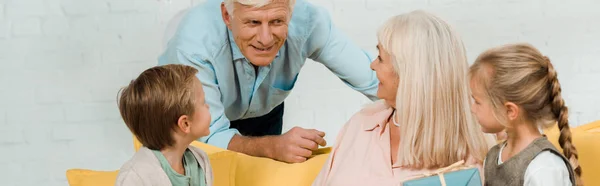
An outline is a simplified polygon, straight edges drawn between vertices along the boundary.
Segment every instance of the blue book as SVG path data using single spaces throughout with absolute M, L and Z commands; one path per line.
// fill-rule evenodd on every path
M 431 176 L 411 180 L 403 182 L 403 186 L 442 186 L 441 179 L 444 179 L 446 186 L 482 186 L 481 178 L 479 172 L 477 168 L 470 168 L 467 169 L 443 173 L 443 178 L 436 174 Z

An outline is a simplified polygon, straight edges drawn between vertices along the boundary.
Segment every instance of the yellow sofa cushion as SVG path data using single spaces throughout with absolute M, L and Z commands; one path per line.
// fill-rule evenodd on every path
M 306 162 L 294 164 L 290 164 L 272 160 L 267 158 L 254 157 L 243 154 L 238 154 L 238 158 L 236 174 L 236 186 L 279 186 L 283 185 L 288 186 L 302 186 L 311 185 L 325 163 L 329 154 L 320 154 L 308 159 Z
M 600 163 L 597 159 L 600 155 L 600 120 L 598 121 L 573 128 L 571 129 L 572 135 L 572 140 L 574 144 L 577 149 L 579 156 L 579 163 L 582 169 L 582 178 L 585 185 L 600 185 L 600 176 Z M 562 150 L 558 142 L 559 131 L 556 125 L 555 127 L 545 131 L 545 133 L 550 141 L 562 152 Z
M 118 170 L 116 171 L 98 171 L 82 169 L 71 169 L 66 171 L 66 175 L 68 182 L 70 186 L 112 186 L 115 184 L 116 178 L 118 174 Z

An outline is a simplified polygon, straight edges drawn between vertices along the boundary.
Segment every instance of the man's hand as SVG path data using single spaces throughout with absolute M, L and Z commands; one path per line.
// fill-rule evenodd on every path
M 299 127 L 295 127 L 284 134 L 277 136 L 250 137 L 238 135 L 234 135 L 229 143 L 228 148 L 230 150 L 247 154 L 251 156 L 265 157 L 289 163 L 300 163 L 305 161 L 311 156 L 313 151 L 318 149 L 319 145 L 323 146 L 327 145 L 324 139 L 325 133 L 314 129 L 304 129 Z
M 319 146 L 325 146 L 326 142 L 323 137 L 326 136 L 324 132 L 313 129 L 304 129 L 299 127 L 295 127 L 280 136 L 273 137 L 272 144 L 269 155 L 273 159 L 290 163 L 300 163 L 306 161 L 308 157 L 312 156 L 312 151 L 317 150 Z

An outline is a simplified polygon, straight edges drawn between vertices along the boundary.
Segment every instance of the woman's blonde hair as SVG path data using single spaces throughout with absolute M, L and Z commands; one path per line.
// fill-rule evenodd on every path
M 469 89 L 467 77 L 468 65 L 465 49 L 459 36 L 445 21 L 433 15 L 423 11 L 414 11 L 409 13 L 396 16 L 388 20 L 378 32 L 378 39 L 381 47 L 390 53 L 395 72 L 399 75 L 399 84 L 396 100 L 397 120 L 400 125 L 400 140 L 398 158 L 399 163 L 404 167 L 417 168 L 435 168 L 447 166 L 461 160 L 466 160 L 472 157 L 478 162 L 482 162 L 491 144 L 486 138 L 470 111 L 470 104 Z
M 561 89 L 556 72 L 552 64 L 548 58 L 540 53 L 537 49 L 529 44 L 510 44 L 487 50 L 478 57 L 472 66 L 469 73 L 472 78 L 477 78 L 475 82 L 479 83 L 486 94 L 486 98 L 492 103 L 495 111 L 493 115 L 501 124 L 506 125 L 506 118 L 505 114 L 500 114 L 505 110 L 504 102 L 513 102 L 521 108 L 525 119 L 532 122 L 538 127 L 550 127 L 557 123 L 560 131 L 559 143 L 563 150 L 564 155 L 570 160 L 577 178 L 577 183 L 581 184 L 581 167 L 577 164 L 578 155 L 577 151 L 571 140 L 571 134 L 568 122 L 568 110 L 561 95 Z

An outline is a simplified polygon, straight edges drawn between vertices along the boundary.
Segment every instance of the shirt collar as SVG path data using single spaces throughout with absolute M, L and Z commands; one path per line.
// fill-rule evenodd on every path
M 231 47 L 232 55 L 234 61 L 237 60 L 241 59 L 245 59 L 245 57 L 241 52 L 241 51 L 238 46 L 235 42 L 234 38 L 231 31 L 229 29 L 227 30 L 228 34 L 229 42 Z M 280 55 L 280 51 L 282 50 L 278 50 L 278 51 L 275 58 L 278 58 Z
M 235 41 L 232 34 L 230 30 L 228 30 L 228 34 L 230 46 L 231 46 L 232 56 L 234 61 L 236 60 L 245 58 L 241 52 L 239 48 L 235 42 Z
M 365 131 L 371 131 L 375 129 L 377 127 L 382 127 L 384 122 L 383 121 L 379 121 L 375 122 L 376 121 L 372 121 L 370 122 L 366 122 L 362 124 L 362 129 Z
M 389 108 L 390 109 L 383 110 L 379 112 L 377 112 L 369 116 L 367 116 L 371 118 L 362 123 L 362 129 L 366 131 L 371 131 L 378 127 L 385 127 L 389 118 L 393 113 L 393 109 Z

